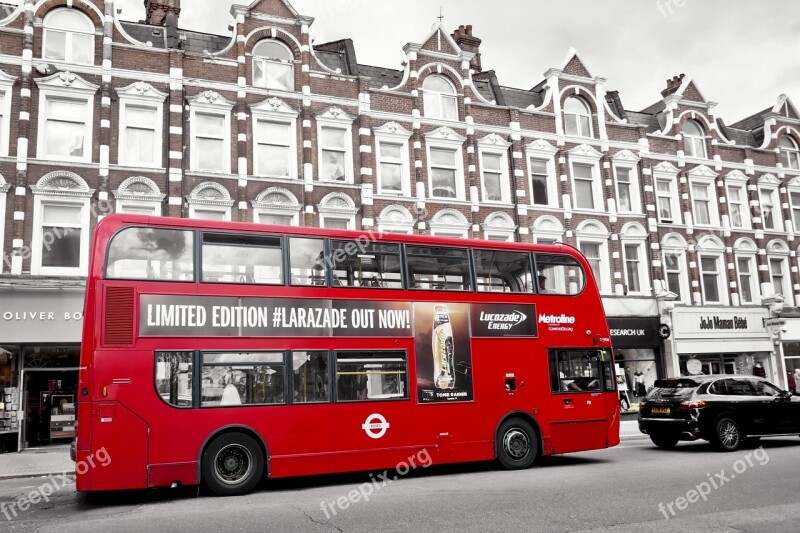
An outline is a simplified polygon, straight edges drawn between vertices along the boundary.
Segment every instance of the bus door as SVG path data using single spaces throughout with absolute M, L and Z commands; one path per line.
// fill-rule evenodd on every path
M 589 449 L 603 448 L 607 446 L 608 426 L 606 399 L 609 395 L 604 394 L 603 363 L 605 357 L 610 357 L 610 350 L 603 351 L 598 349 L 550 349 L 549 358 L 552 391 L 550 415 L 550 430 L 553 453 L 564 453 Z
M 335 353 L 335 392 L 336 396 L 335 435 L 336 456 L 334 460 L 336 471 L 370 470 L 404 462 L 423 448 L 425 443 L 420 444 L 422 432 L 419 428 L 420 420 L 413 420 L 416 411 L 413 407 L 409 384 L 409 352 L 402 350 L 392 351 L 351 351 Z

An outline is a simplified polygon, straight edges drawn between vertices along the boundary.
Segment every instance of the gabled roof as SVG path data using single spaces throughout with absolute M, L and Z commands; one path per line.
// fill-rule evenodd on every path
M 461 49 L 452 37 L 448 33 L 444 31 L 440 23 L 435 23 L 431 32 L 423 39 L 421 45 L 414 45 L 411 43 L 407 44 L 405 48 L 419 46 L 422 50 L 429 46 L 433 46 L 433 41 L 436 40 L 436 48 L 438 48 L 440 41 L 442 46 L 441 53 L 448 53 L 454 55 L 460 55 L 462 51 Z
M 768 108 L 745 118 L 730 125 L 731 128 L 735 128 L 747 131 L 752 131 L 763 127 L 766 117 L 773 113 L 773 108 Z
M 571 47 L 567 52 L 565 60 L 561 64 L 560 69 L 566 73 L 571 73 L 577 76 L 589 78 L 593 78 L 594 77 L 586 66 L 586 64 L 582 59 L 577 49 Z
M 296 18 L 300 16 L 296 9 L 286 0 L 269 0 L 269 9 L 276 11 L 276 7 L 282 7 L 285 13 L 276 13 L 277 15 L 289 18 Z M 251 12 L 263 1 L 261 0 L 252 0 L 248 8 Z

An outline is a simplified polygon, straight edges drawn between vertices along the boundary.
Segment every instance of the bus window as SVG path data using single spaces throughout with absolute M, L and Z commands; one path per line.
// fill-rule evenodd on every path
M 581 293 L 585 286 L 585 276 L 582 268 L 576 259 L 567 255 L 559 254 L 535 254 L 538 288 L 538 293 L 543 294 L 576 295 Z
M 396 399 L 408 399 L 407 372 L 405 352 L 341 352 L 336 355 L 336 374 L 337 402 L 366 401 Z
M 363 244 L 351 241 L 332 241 L 330 255 L 332 259 L 333 279 L 333 286 L 354 287 L 372 287 L 402 289 L 402 280 L 400 264 L 400 247 L 396 244 L 387 244 L 371 243 Z
M 474 250 L 473 255 L 476 273 L 477 287 L 478 292 L 533 293 L 533 287 L 529 253 L 495 250 Z
M 283 257 L 280 237 L 268 236 L 204 233 L 202 244 L 202 281 L 206 282 L 283 285 L 283 270 L 282 265 Z
M 598 392 L 602 390 L 600 364 L 601 350 L 552 350 L 550 354 L 550 367 L 552 392 Z
M 193 352 L 156 352 L 156 370 L 155 383 L 157 392 L 166 403 L 175 407 L 192 407 L 193 362 Z
M 114 236 L 109 246 L 106 274 L 107 279 L 194 281 L 194 257 L 193 232 L 180 230 L 138 227 L 130 227 L 121 231 Z
M 285 404 L 285 387 L 284 356 L 282 352 L 266 353 L 203 353 L 202 358 L 201 389 L 201 403 L 202 407 L 249 405 Z
M 322 403 L 330 401 L 328 351 L 292 351 L 293 371 L 293 403 L 297 404 L 306 403 Z
M 409 282 L 409 288 L 418 289 L 456 291 L 470 291 L 471 287 L 468 254 L 466 249 L 439 247 L 406 246 Z
M 325 266 L 326 260 L 324 249 L 324 241 L 320 239 L 293 238 L 289 239 L 291 285 L 305 285 L 326 286 L 326 270 Z

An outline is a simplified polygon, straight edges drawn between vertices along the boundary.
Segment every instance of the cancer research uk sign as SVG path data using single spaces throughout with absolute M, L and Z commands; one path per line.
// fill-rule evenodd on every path
M 252 298 L 197 296 L 140 295 L 139 336 L 253 337 L 328 336 L 406 337 L 413 336 L 411 302 L 331 300 Z

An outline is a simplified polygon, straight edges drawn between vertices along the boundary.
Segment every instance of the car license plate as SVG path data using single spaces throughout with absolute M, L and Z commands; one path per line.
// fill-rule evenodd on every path
M 668 415 L 671 413 L 671 409 L 668 407 L 663 407 L 653 406 L 655 407 L 651 407 L 651 413 L 653 414 L 657 414 Z

